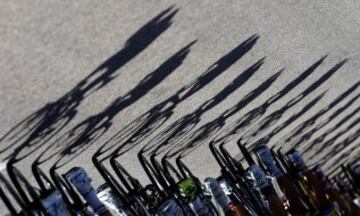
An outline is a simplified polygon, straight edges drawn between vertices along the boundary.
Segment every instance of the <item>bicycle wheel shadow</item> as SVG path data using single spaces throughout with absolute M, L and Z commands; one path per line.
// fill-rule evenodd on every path
M 140 116 L 113 136 L 98 149 L 94 155 L 94 157 L 104 156 L 103 160 L 112 156 L 119 157 L 132 149 L 153 133 L 167 121 L 168 121 L 173 114 L 176 107 L 188 98 L 198 92 L 223 73 L 251 49 L 255 44 L 258 38 L 258 35 L 253 35 L 238 46 L 222 57 L 213 64 L 197 78 L 178 90 L 172 95 L 163 101 L 154 106 L 145 113 Z M 246 80 L 246 76 L 239 77 L 238 82 Z M 234 90 L 228 89 L 229 93 Z M 109 154 L 110 150 L 114 151 Z
M 251 149 L 261 144 L 269 144 L 274 136 L 282 131 L 293 123 L 315 106 L 324 96 L 326 91 L 322 93 L 303 106 L 301 110 L 291 116 L 281 124 L 276 124 L 290 108 L 298 104 L 306 97 L 312 93 L 329 79 L 346 63 L 346 59 L 341 61 L 325 73 L 299 94 L 295 97 L 291 99 L 282 107 L 262 118 L 266 113 L 266 111 L 270 106 L 290 92 L 314 72 L 317 67 L 324 61 L 325 56 L 311 66 L 277 93 L 272 96 L 261 105 L 249 111 L 231 124 L 225 124 L 224 114 L 219 116 L 218 118 L 206 124 L 190 135 L 174 145 L 173 149 L 171 149 L 165 154 L 170 157 L 174 157 L 179 154 L 184 157 L 191 153 L 203 143 L 207 143 L 211 141 L 216 143 L 229 142 L 233 139 L 239 136 L 246 139 L 248 145 Z M 331 109 L 337 104 L 357 89 L 360 83 L 356 83 L 326 108 L 321 111 L 323 114 L 327 111 Z M 268 133 L 261 137 L 259 137 L 271 127 L 275 127 Z M 229 109 L 239 111 L 236 106 Z M 180 143 L 187 143 L 179 147 Z M 246 95 L 243 100 L 250 96 Z M 314 117 L 311 121 L 315 123 Z M 297 133 L 301 134 L 300 129 Z M 307 123 L 311 122 L 310 119 Z M 227 128 L 221 128 L 225 126 Z
M 35 160 L 34 164 L 39 165 L 57 156 L 58 158 L 50 169 L 54 170 L 64 166 L 95 143 L 112 125 L 112 119 L 123 109 L 128 106 L 128 100 L 136 100 L 149 90 L 146 86 L 140 84 L 145 83 L 155 86 L 156 79 L 159 79 L 161 73 L 170 73 L 179 66 L 186 56 L 194 42 L 192 42 L 181 50 L 167 61 L 155 72 L 151 75 L 154 79 L 148 77 L 144 79 L 137 87 L 124 96 L 117 99 L 108 107 L 94 116 L 91 116 L 66 133 L 62 138 L 58 139 Z M 113 136 L 113 137 L 98 149 L 94 156 L 97 157 L 108 152 L 114 147 L 119 147 L 112 154 L 123 154 L 141 142 L 142 138 L 151 133 L 158 128 L 171 117 L 177 105 L 196 93 L 217 77 L 238 60 L 251 49 L 258 39 L 258 35 L 254 35 L 222 57 L 212 65 L 198 78 L 183 87 L 167 99 L 156 105 Z M 55 145 L 58 150 L 48 156 L 44 156 L 54 149 Z M 247 79 L 245 75 L 240 77 L 238 82 Z M 120 147 L 118 141 L 123 143 Z
M 278 78 L 282 74 L 283 70 L 281 70 L 273 75 L 262 83 L 260 85 L 245 96 L 234 106 L 224 111 L 223 113 L 213 120 L 206 123 L 192 132 L 187 134 L 187 136 L 183 136 L 171 144 L 168 149 L 164 149 L 161 151 L 169 151 L 165 154 L 170 158 L 174 157 L 181 153 L 184 158 L 187 151 L 189 152 L 194 150 L 203 143 L 205 143 L 213 137 L 220 131 L 221 131 L 226 124 L 226 121 L 238 112 L 242 110 L 259 96 L 267 90 Z
M 43 163 L 57 155 L 61 156 L 60 157 L 55 164 L 56 167 L 61 167 L 83 152 L 99 139 L 102 135 L 106 133 L 113 123 L 113 119 L 124 109 L 135 103 L 163 81 L 181 65 L 190 51 L 190 47 L 196 42 L 194 41 L 187 45 L 165 61 L 156 69 L 141 80 L 134 88 L 124 95 L 117 98 L 107 107 L 98 113 L 89 117 L 72 128 L 63 135 L 57 140 L 49 146 L 49 148 L 42 152 L 35 162 L 39 164 Z M 50 154 L 50 150 L 55 151 Z M 46 155 L 47 152 L 50 155 Z
M 274 144 L 274 147 L 278 147 L 282 145 L 293 147 L 298 147 L 302 143 L 309 140 L 312 136 L 315 133 L 322 128 L 326 126 L 332 122 L 336 117 L 350 107 L 357 100 L 360 95 L 359 94 L 354 97 L 348 102 L 343 106 L 337 109 L 328 117 L 324 120 L 317 124 L 318 119 L 320 121 L 322 116 L 324 116 L 329 113 L 344 100 L 348 97 L 360 86 L 360 82 L 357 82 L 344 92 L 333 100 L 331 103 L 309 118 L 300 124 L 295 127 L 292 131 L 281 138 Z M 335 128 L 340 127 L 344 123 L 352 116 L 356 114 L 359 110 L 353 112 L 341 121 L 336 124 Z M 320 135 L 317 139 L 323 140 Z
M 114 79 L 119 75 L 118 71 L 129 62 L 143 51 L 164 32 L 171 26 L 173 18 L 176 14 L 178 10 L 172 6 L 164 10 L 144 25 L 127 40 L 123 48 L 102 63 L 86 77 L 80 81 L 69 91 L 57 100 L 47 104 L 16 125 L 5 134 L 0 140 L 2 148 L 0 152 L 3 161 L 8 161 L 13 164 L 29 156 L 43 146 L 47 145 L 49 141 L 59 134 L 74 118 L 78 112 L 78 108 L 83 100 L 110 83 Z

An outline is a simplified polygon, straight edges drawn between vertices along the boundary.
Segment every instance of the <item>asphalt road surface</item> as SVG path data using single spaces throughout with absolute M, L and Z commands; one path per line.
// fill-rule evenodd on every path
M 320 163 L 326 172 L 332 172 L 339 164 L 356 160 L 360 152 L 359 102 L 360 86 L 360 2 L 355 0 L 338 1 L 282 0 L 264 1 L 239 0 L 219 1 L 109 1 L 0 1 L 0 151 L 2 174 L 9 160 L 32 182 L 31 165 L 36 165 L 47 173 L 52 168 L 62 174 L 74 166 L 83 166 L 98 186 L 103 181 L 91 162 L 93 154 L 109 168 L 108 160 L 111 155 L 133 175 L 145 184 L 148 180 L 137 159 L 137 152 L 144 148 L 144 155 L 156 154 L 160 157 L 166 153 L 171 156 L 182 154 L 184 161 L 199 178 L 219 175 L 219 169 L 208 147 L 210 141 L 224 142 L 232 155 L 242 158 L 235 144 L 241 137 L 250 148 L 262 144 L 288 149 L 295 146 L 303 152 L 309 164 Z

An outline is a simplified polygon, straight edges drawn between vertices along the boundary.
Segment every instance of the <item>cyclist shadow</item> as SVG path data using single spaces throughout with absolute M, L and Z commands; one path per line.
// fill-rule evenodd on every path
M 57 100 L 46 105 L 22 121 L 5 134 L 0 140 L 3 146 L 0 152 L 3 156 L 3 160 L 10 160 L 13 164 L 30 155 L 46 144 L 68 125 L 69 122 L 76 116 L 78 107 L 84 99 L 105 86 L 118 75 L 117 71 L 144 50 L 172 24 L 172 20 L 178 10 L 170 7 L 159 14 L 143 26 L 128 39 L 123 48 L 105 61 L 86 77 L 82 80 L 72 89 Z
M 320 159 L 319 161 L 316 161 L 320 166 L 332 169 L 338 165 L 339 164 L 347 164 L 352 162 L 356 162 L 359 158 L 359 145 L 356 144 L 356 142 L 360 137 L 360 129 L 357 129 L 356 131 L 351 134 L 343 140 L 335 144 L 335 148 L 334 148 Z M 346 150 L 345 149 L 352 145 L 353 144 L 354 144 L 352 147 Z
M 186 136 L 184 136 L 179 139 L 171 144 L 170 148 L 166 154 L 168 158 L 174 157 L 181 153 L 183 157 L 187 156 L 185 152 L 190 152 L 194 150 L 203 143 L 215 136 L 226 124 L 226 121 L 231 117 L 244 108 L 253 101 L 259 96 L 267 90 L 277 79 L 281 74 L 283 70 L 282 70 L 277 73 L 273 75 L 241 99 L 237 104 L 230 108 L 226 110 L 220 115 L 215 119 L 206 123 L 194 131 L 190 133 Z M 166 151 L 167 149 L 162 150 Z
M 358 117 L 348 125 L 348 126 L 341 130 L 337 133 L 331 138 L 324 142 L 323 143 L 315 140 L 316 142 L 311 143 L 309 147 L 302 151 L 304 153 L 302 154 L 307 154 L 307 156 L 311 155 L 308 160 L 313 160 L 317 158 L 318 158 L 318 156 L 323 154 L 325 150 L 326 157 L 325 155 L 325 157 L 320 160 L 322 161 L 326 161 L 329 157 L 333 157 L 334 156 L 348 145 L 350 139 L 351 140 L 353 139 L 350 137 L 355 137 L 360 134 L 356 133 L 348 137 L 348 141 L 344 142 L 347 144 L 342 143 L 338 144 L 335 142 L 338 140 L 344 135 L 350 131 L 357 126 L 360 122 L 360 117 Z
M 317 80 L 295 97 L 291 99 L 282 107 L 273 112 L 260 121 L 257 121 L 260 123 L 254 125 L 247 130 L 242 136 L 243 138 L 250 146 L 253 141 L 253 139 L 259 136 L 271 126 L 276 124 L 282 117 L 285 113 L 298 104 L 322 85 L 336 73 L 348 60 L 343 60 L 330 69 Z
M 344 106 L 338 109 L 326 120 L 319 123 L 312 129 L 311 129 L 317 122 L 320 118 L 328 113 L 340 103 L 348 97 L 353 92 L 360 86 L 360 82 L 357 82 L 331 102 L 331 103 L 309 118 L 300 124 L 295 127 L 292 131 L 281 138 L 273 147 L 278 147 L 282 145 L 290 146 L 294 142 L 293 147 L 297 147 L 297 143 L 303 143 L 305 139 L 310 139 L 315 132 L 329 124 L 330 122 L 354 103 L 360 95 L 359 94 L 353 98 Z M 339 123 L 335 124 L 339 126 Z M 295 141 L 300 140 L 300 142 Z
M 41 164 L 57 155 L 60 156 L 54 166 L 59 167 L 63 166 L 85 150 L 98 140 L 102 135 L 106 133 L 113 123 L 113 119 L 124 109 L 135 103 L 163 81 L 181 65 L 190 51 L 190 47 L 196 42 L 192 42 L 180 50 L 164 62 L 155 70 L 142 79 L 136 87 L 131 90 L 126 94 L 115 99 L 110 105 L 100 112 L 95 115 L 93 115 L 81 122 L 67 132 L 52 144 L 36 159 L 35 163 Z M 54 151 L 50 154 L 50 150 Z
M 255 122 L 260 121 L 261 117 L 264 116 L 267 111 L 270 107 L 292 91 L 311 75 L 324 61 L 325 57 L 323 57 L 312 65 L 306 70 L 279 91 L 273 95 L 259 106 L 254 108 L 246 113 L 241 117 L 230 124 L 224 129 L 222 133 L 217 136 L 216 141 L 219 142 L 226 140 L 229 140 L 236 136 L 239 136 L 239 134 L 244 134 L 245 129 L 252 126 Z M 275 115 L 275 113 L 272 114 Z
M 239 75 L 229 84 L 219 92 L 213 97 L 202 104 L 194 111 L 178 119 L 173 123 L 168 126 L 167 128 L 160 132 L 151 140 L 148 143 L 153 146 L 154 150 L 151 154 L 159 153 L 158 150 L 166 151 L 166 148 L 177 144 L 184 137 L 189 133 L 200 123 L 202 115 L 203 115 L 208 111 L 214 108 L 233 93 L 236 91 L 245 83 L 257 72 L 264 62 L 264 59 L 261 59 L 251 66 L 249 68 Z
M 265 145 L 269 144 L 272 138 L 276 135 L 282 131 L 290 125 L 295 121 L 308 112 L 323 98 L 327 91 L 325 91 L 318 96 L 307 104 L 298 112 L 289 117 L 286 121 L 281 124 L 273 129 L 273 130 L 266 135 L 261 138 L 260 138 L 252 143 L 251 144 L 252 147 L 255 148 L 261 145 Z
M 172 95 L 165 100 L 156 105 L 140 116 L 113 136 L 98 149 L 94 155 L 96 158 L 101 156 L 105 157 L 101 160 L 104 160 L 112 156 L 116 157 L 124 154 L 132 149 L 143 141 L 147 137 L 163 125 L 173 114 L 176 107 L 185 100 L 199 91 L 220 75 L 227 69 L 244 55 L 253 47 L 259 36 L 254 35 L 222 57 L 211 66 L 197 78 L 178 90 Z M 110 150 L 114 151 L 109 154 Z
M 281 90 L 267 100 L 261 105 L 248 112 L 239 119 L 226 126 L 221 116 L 217 119 L 201 128 L 193 134 L 186 141 L 188 144 L 174 152 L 173 156 L 180 153 L 184 156 L 192 152 L 198 146 L 202 143 L 212 140 L 217 143 L 224 142 L 228 142 L 239 135 L 248 140 L 247 144 L 251 147 L 261 144 L 269 143 L 274 136 L 287 127 L 294 121 L 304 115 L 308 110 L 316 105 L 325 94 L 321 94 L 306 105 L 297 113 L 291 116 L 288 120 L 276 127 L 268 134 L 254 141 L 248 138 L 255 138 L 260 135 L 270 127 L 276 124 L 287 110 L 299 103 L 303 99 L 318 88 L 331 77 L 345 64 L 346 60 L 344 60 L 337 64 L 309 86 L 301 93 L 294 98 L 289 100 L 284 106 L 268 115 L 262 119 L 269 107 L 287 94 L 302 82 L 316 70 L 324 60 L 325 56 L 316 62 Z M 225 126 L 227 127 L 220 130 L 220 128 Z M 219 121 L 219 125 L 217 125 L 216 121 Z M 185 138 L 181 141 L 184 142 Z
M 359 94 L 354 97 L 347 103 L 343 106 L 337 109 L 333 114 L 323 121 L 319 123 L 313 128 L 300 136 L 299 137 L 299 138 L 292 141 L 291 146 L 296 148 L 299 147 L 303 147 L 304 149 L 303 143 L 307 143 L 304 151 L 306 152 L 309 148 L 312 148 L 318 145 L 324 141 L 328 136 L 338 129 L 348 121 L 357 113 L 360 111 L 360 108 L 358 108 L 353 111 L 349 114 L 347 115 L 343 118 L 331 128 L 327 130 L 321 135 L 316 138 L 312 140 L 311 139 L 316 132 L 322 130 L 320 129 L 324 128 L 335 120 L 336 120 L 336 117 L 345 111 L 359 98 L 360 94 Z

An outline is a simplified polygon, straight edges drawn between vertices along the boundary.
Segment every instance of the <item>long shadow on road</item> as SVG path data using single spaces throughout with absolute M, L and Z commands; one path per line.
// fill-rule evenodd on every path
M 277 110 L 273 112 L 267 116 L 257 124 L 252 127 L 242 135 L 243 139 L 246 140 L 247 143 L 251 143 L 251 139 L 252 139 L 258 136 L 263 133 L 266 129 L 272 125 L 276 124 L 281 118 L 284 114 L 286 112 L 291 108 L 300 103 L 304 98 L 308 96 L 312 93 L 329 79 L 348 61 L 344 60 L 337 64 L 327 72 L 320 77 L 319 79 L 314 82 L 302 92 L 295 97 L 289 100 L 286 105 Z
M 95 142 L 110 128 L 113 123 L 113 119 L 124 109 L 133 104 L 147 94 L 150 90 L 154 88 L 179 67 L 185 59 L 190 51 L 190 47 L 196 42 L 192 42 L 180 50 L 169 58 L 156 69 L 141 80 L 136 87 L 131 90 L 126 94 L 115 99 L 110 105 L 100 112 L 89 117 L 75 126 L 57 140 L 48 148 L 55 152 L 40 160 L 40 157 L 38 163 L 42 163 L 58 154 L 62 156 L 56 163 L 56 167 L 63 165 L 79 154 L 85 149 Z M 64 160 L 67 156 L 71 156 L 66 159 L 67 161 Z M 46 153 L 44 151 L 40 156 Z
M 223 130 L 224 132 L 217 135 L 213 141 L 217 143 L 230 141 L 235 136 L 243 135 L 241 136 L 247 138 L 247 143 L 251 148 L 260 143 L 265 144 L 269 142 L 271 138 L 298 119 L 317 103 L 322 98 L 324 93 L 315 98 L 298 112 L 293 115 L 286 121 L 282 124 L 276 127 L 269 133 L 256 141 L 253 141 L 248 138 L 253 138 L 263 133 L 268 127 L 276 124 L 286 111 L 298 104 L 306 97 L 312 93 L 334 75 L 346 62 L 346 59 L 337 64 L 319 78 L 319 79 L 312 83 L 308 87 L 295 97 L 289 100 L 286 105 L 268 115 L 262 119 L 261 118 L 266 112 L 267 109 L 273 104 L 287 94 L 313 73 L 318 66 L 322 63 L 325 57 L 317 61 L 304 72 L 281 90 L 267 100 L 261 105 L 248 112 L 234 123 L 227 127 L 230 131 Z M 203 136 L 195 135 L 188 145 L 188 147 L 183 149 L 183 151 L 192 150 L 193 141 L 197 139 L 199 140 L 205 140 Z M 185 140 L 181 141 L 185 143 Z
M 123 48 L 105 61 L 73 88 L 57 100 L 46 105 L 25 119 L 15 126 L 3 136 L 0 141 L 2 148 L 0 152 L 3 161 L 8 160 L 7 165 L 8 174 L 16 188 L 21 188 L 20 184 L 17 180 L 17 175 L 14 169 L 15 164 L 40 149 L 45 145 L 52 145 L 49 141 L 62 131 L 77 114 L 79 106 L 83 100 L 94 92 L 105 86 L 117 76 L 116 72 L 149 46 L 152 42 L 171 26 L 173 18 L 178 11 L 170 6 L 143 26 L 128 39 Z M 143 84 L 144 90 L 152 87 L 145 84 L 150 80 L 160 82 L 160 77 L 168 75 L 157 70 L 159 77 L 146 77 Z M 142 96 L 143 92 L 137 91 L 131 92 L 135 98 Z M 128 106 L 136 101 L 132 98 L 126 101 Z M 22 197 L 26 197 L 25 191 L 17 190 Z M 107 117 L 114 115 L 110 111 L 106 116 Z M 119 101 L 115 101 L 113 106 L 116 106 Z
M 220 91 L 212 98 L 206 101 L 202 104 L 194 111 L 180 118 L 175 121 L 165 129 L 157 134 L 153 139 L 147 143 L 153 148 L 153 152 L 149 154 L 159 154 L 158 150 L 162 147 L 162 151 L 166 151 L 166 146 L 170 147 L 176 144 L 178 140 L 179 140 L 196 127 L 201 120 L 201 118 L 206 112 L 215 107 L 237 90 L 254 75 L 255 72 L 259 70 L 265 59 L 261 59 L 246 70 L 238 76 L 228 85 Z
M 290 133 L 286 135 L 276 142 L 273 146 L 275 147 L 284 146 L 284 145 L 289 146 L 290 144 L 291 142 L 296 143 L 295 140 L 299 140 L 299 137 L 305 133 L 308 132 L 311 127 L 316 124 L 317 121 L 323 116 L 328 113 L 349 96 L 353 92 L 360 86 L 360 82 L 357 82 L 344 92 L 333 100 L 331 103 L 309 118 L 297 126 Z M 341 108 L 332 115 L 332 116 L 336 116 L 339 110 L 345 111 L 344 110 L 346 109 Z M 325 123 L 319 124 L 324 126 L 329 123 L 329 121 L 323 122 Z
M 306 105 L 298 112 L 294 114 L 285 121 L 285 122 L 278 126 L 265 136 L 253 142 L 251 145 L 255 148 L 260 145 L 265 145 L 269 144 L 272 138 L 277 134 L 283 130 L 288 126 L 298 119 L 312 108 L 322 99 L 326 92 L 324 92 L 321 94 Z
M 224 72 L 244 55 L 254 46 L 259 36 L 254 35 L 222 57 L 213 64 L 196 79 L 175 92 L 175 93 L 160 103 L 156 105 L 140 116 L 127 126 L 126 126 L 100 147 L 94 156 L 96 158 L 107 153 L 111 150 L 115 148 L 111 156 L 120 156 L 136 146 L 145 138 L 154 132 L 170 118 L 174 112 L 175 108 L 182 102 L 202 89 Z M 110 155 L 108 155 L 105 159 Z
M 316 125 L 315 126 L 315 127 L 303 134 L 297 139 L 294 140 L 290 146 L 293 147 L 297 148 L 298 147 L 302 147 L 304 152 L 305 152 L 317 145 L 320 145 L 321 142 L 324 141 L 327 136 L 335 131 L 343 125 L 349 120 L 356 114 L 360 111 L 359 107 L 353 111 L 349 114 L 344 117 L 331 128 L 318 137 L 311 141 L 309 141 L 316 132 L 320 130 L 334 121 L 335 121 L 336 117 L 347 110 L 360 96 L 360 94 L 358 94 L 354 97 L 344 105 L 339 108 L 332 114 L 327 118 L 321 122 Z
M 249 126 L 258 121 L 266 112 L 271 106 L 292 91 L 314 72 L 316 68 L 320 66 L 324 62 L 325 56 L 312 65 L 278 92 L 272 96 L 267 100 L 259 106 L 249 111 L 240 118 L 231 124 L 225 129 L 223 133 L 218 135 L 216 139 L 218 143 L 225 140 L 230 140 L 232 136 L 236 136 L 244 130 Z
M 101 64 L 97 68 L 81 81 L 71 90 L 57 100 L 49 103 L 22 121 L 5 134 L 0 140 L 2 148 L 0 154 L 3 154 L 2 160 L 6 160 L 10 159 L 14 162 L 20 160 L 35 151 L 42 145 L 46 144 L 49 140 L 57 134 L 74 118 L 77 113 L 77 109 L 83 100 L 93 92 L 107 85 L 116 75 L 117 71 L 149 46 L 152 42 L 172 24 L 172 20 L 177 11 L 172 8 L 168 8 L 155 17 L 142 27 L 128 39 L 123 48 Z M 14 159 L 22 152 L 22 157 Z M 5 152 L 16 149 L 6 155 Z
M 242 98 L 237 104 L 230 108 L 226 110 L 220 115 L 215 119 L 206 123 L 188 135 L 179 140 L 175 143 L 173 143 L 171 148 L 167 154 L 168 157 L 173 157 L 180 153 L 185 157 L 187 152 L 195 150 L 199 146 L 203 143 L 210 139 L 226 125 L 227 119 L 234 115 L 238 112 L 244 108 L 253 101 L 259 96 L 267 90 L 277 79 L 281 74 L 282 70 L 272 76 L 262 83 L 256 88 Z

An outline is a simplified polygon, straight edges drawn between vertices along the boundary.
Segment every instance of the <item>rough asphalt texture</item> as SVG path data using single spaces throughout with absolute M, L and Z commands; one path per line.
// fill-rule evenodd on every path
M 0 148 L 3 168 L 7 160 L 16 158 L 16 165 L 30 181 L 35 182 L 30 172 L 31 163 L 38 161 L 46 174 L 53 165 L 62 174 L 74 166 L 84 166 L 96 185 L 102 184 L 102 180 L 91 161 L 92 155 L 103 146 L 104 153 L 100 158 L 120 148 L 118 160 L 132 174 L 144 183 L 148 181 L 137 159 L 136 154 L 144 145 L 163 154 L 169 150 L 176 151 L 190 145 L 183 160 L 200 179 L 210 175 L 218 175 L 219 168 L 208 148 L 210 140 L 227 140 L 230 154 L 240 157 L 234 141 L 243 136 L 250 147 L 260 143 L 287 149 L 295 144 L 303 152 L 310 163 L 321 162 L 326 172 L 330 172 L 342 161 L 351 161 L 359 155 L 360 133 L 358 107 L 360 55 L 360 2 L 353 0 L 339 1 L 311 0 L 235 1 L 108 1 L 0 1 L 0 132 L 1 138 Z

